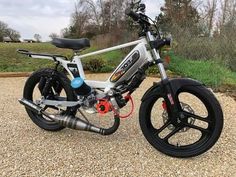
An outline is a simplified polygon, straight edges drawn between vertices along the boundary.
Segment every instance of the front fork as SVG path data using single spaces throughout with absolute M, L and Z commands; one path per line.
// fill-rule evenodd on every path
M 163 87 L 163 91 L 166 98 L 165 99 L 166 101 L 167 111 L 169 115 L 169 119 L 174 125 L 178 124 L 179 117 L 181 108 L 179 100 L 177 94 L 173 89 L 168 77 L 167 77 L 165 69 L 163 63 L 157 63 L 158 67 L 161 77 L 161 82 Z
M 157 64 L 161 77 L 162 81 L 168 79 L 165 69 L 160 56 L 155 47 L 153 46 L 150 47 L 152 48 L 151 51 L 155 64 Z M 152 35 L 150 31 L 148 31 L 146 35 L 147 36 L 147 40 L 150 41 L 148 42 L 155 41 L 155 39 L 153 35 Z
M 152 48 L 151 51 L 154 61 L 157 66 L 158 67 L 161 78 L 162 83 L 165 96 L 166 96 L 166 101 L 167 109 L 169 116 L 170 119 L 173 124 L 177 123 L 178 121 L 180 106 L 178 98 L 175 94 L 167 76 L 163 63 L 159 54 L 155 48 Z M 151 32 L 147 32 L 147 37 L 149 41 L 154 41 L 155 39 Z
M 168 77 L 167 77 L 165 69 L 163 63 L 159 63 L 157 64 L 161 77 L 161 81 L 163 88 L 164 94 L 166 98 L 164 99 L 166 100 L 167 112 L 168 112 L 170 121 L 174 124 L 178 124 L 179 115 L 180 113 L 180 109 L 181 107 L 177 96 L 176 93 L 173 89 Z

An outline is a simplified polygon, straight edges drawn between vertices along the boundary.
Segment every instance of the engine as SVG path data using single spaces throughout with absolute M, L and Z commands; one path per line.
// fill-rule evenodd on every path
M 92 90 L 91 89 L 91 93 L 89 95 L 85 96 L 78 96 L 78 98 L 82 103 L 82 108 L 88 113 L 95 113 L 97 112 L 95 106 L 97 102 L 96 95 L 97 94 L 96 91 Z

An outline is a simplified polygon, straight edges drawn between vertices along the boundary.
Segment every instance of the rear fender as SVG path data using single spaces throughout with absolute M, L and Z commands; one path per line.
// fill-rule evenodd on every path
M 182 86 L 199 86 L 204 85 L 198 81 L 192 79 L 186 78 L 177 78 L 175 79 L 170 79 L 169 81 L 169 85 L 170 83 L 174 96 Z M 154 85 L 148 89 L 143 96 L 141 100 L 142 102 L 154 96 L 158 93 L 159 94 L 163 94 L 164 97 L 165 91 L 162 81 L 160 82 L 152 84 Z

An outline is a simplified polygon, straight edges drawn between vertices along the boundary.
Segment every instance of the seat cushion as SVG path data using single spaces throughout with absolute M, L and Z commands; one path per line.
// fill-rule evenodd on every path
M 87 47 L 90 47 L 90 43 L 89 39 L 86 38 L 76 39 L 59 38 L 58 38 L 54 38 L 51 43 L 57 47 L 59 48 L 63 48 L 75 50 L 79 50 L 83 49 Z

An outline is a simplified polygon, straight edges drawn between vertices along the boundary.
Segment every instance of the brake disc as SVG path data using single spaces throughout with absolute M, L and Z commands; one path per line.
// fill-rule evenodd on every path
M 192 114 L 194 114 L 194 110 L 192 109 L 190 105 L 186 104 L 187 103 L 180 102 L 180 104 L 183 110 L 188 112 Z M 169 119 L 167 111 L 166 112 L 165 108 L 162 114 L 163 121 L 164 125 L 168 120 Z M 188 119 L 188 123 L 193 125 L 195 123 L 195 119 L 191 117 L 189 118 Z M 187 127 L 185 127 L 178 132 L 185 132 L 189 130 L 191 128 Z M 175 129 L 174 124 L 173 126 L 172 124 L 167 127 L 167 128 L 172 131 Z

